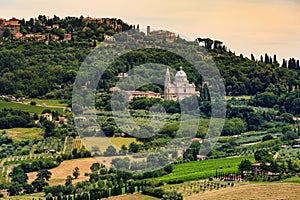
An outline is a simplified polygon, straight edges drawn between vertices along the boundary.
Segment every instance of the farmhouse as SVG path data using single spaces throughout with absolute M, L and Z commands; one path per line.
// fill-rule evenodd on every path
M 266 164 L 260 163 L 255 163 L 253 164 L 252 165 L 252 172 L 255 174 L 260 175 L 262 174 L 267 175 L 271 173 L 268 170 L 271 165 L 270 163 L 264 163 Z
M 42 114 L 42 117 L 46 118 L 48 121 L 52 121 L 52 114 L 50 113 L 46 113 Z

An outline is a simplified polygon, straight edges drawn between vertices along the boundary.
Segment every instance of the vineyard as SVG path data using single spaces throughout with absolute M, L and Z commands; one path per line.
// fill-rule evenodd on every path
M 73 142 L 73 138 L 71 137 L 66 137 L 65 139 L 63 151 L 62 153 L 65 154 L 71 154 L 72 152 Z
M 8 182 L 8 175 L 7 177 L 8 167 L 6 166 L 1 166 L 0 169 L 0 184 L 4 184 Z
M 251 156 L 239 157 L 224 158 L 216 159 L 211 159 L 199 161 L 189 162 L 188 163 L 176 164 L 174 166 L 173 172 L 167 175 L 161 177 L 155 178 L 157 180 L 166 182 L 176 180 L 189 181 L 208 178 L 212 176 L 215 176 L 216 172 L 221 173 L 227 174 L 232 173 L 237 173 L 238 171 L 238 166 L 242 160 L 247 159 L 253 162 L 254 161 L 254 157 L 252 154 Z
M 199 180 L 201 181 L 186 182 L 182 184 L 170 185 L 163 187 L 165 190 L 169 192 L 176 191 L 182 194 L 184 197 L 189 196 L 196 194 L 202 193 L 206 191 L 218 190 L 222 188 L 231 187 L 235 186 L 234 185 L 234 182 L 227 182 L 215 181 Z

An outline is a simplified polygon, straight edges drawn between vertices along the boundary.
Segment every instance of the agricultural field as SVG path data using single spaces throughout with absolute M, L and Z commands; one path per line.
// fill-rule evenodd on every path
M 52 174 L 50 181 L 49 179 L 49 184 L 52 185 L 56 185 L 61 184 L 62 186 L 65 182 L 66 178 L 68 175 L 72 176 L 74 168 L 78 166 L 80 173 L 78 179 L 73 180 L 73 183 L 78 183 L 76 182 L 88 180 L 88 177 L 84 175 L 86 174 L 84 173 L 90 173 L 90 166 L 94 163 L 98 162 L 99 161 L 95 158 L 85 158 L 81 159 L 77 159 L 65 161 L 63 162 L 57 167 L 49 170 Z M 27 174 L 29 178 L 28 181 L 30 184 L 36 177 L 37 172 L 32 172 Z
M 58 111 L 59 113 L 63 113 L 64 108 L 53 108 L 38 106 L 33 106 L 26 104 L 19 103 L 13 102 L 9 102 L 2 100 L 0 100 L 0 108 L 5 108 L 9 109 L 20 110 L 25 112 L 34 113 L 40 114 L 41 113 L 46 109 L 50 109 L 52 111 Z
M 281 161 L 286 161 L 290 159 L 295 159 L 299 157 L 300 155 L 300 149 L 295 149 L 292 148 L 288 149 L 282 149 L 279 151 L 278 160 Z
M 38 139 L 42 139 L 43 137 L 43 130 L 39 128 L 33 127 L 35 128 L 14 128 L 10 129 L 0 130 L 0 132 L 5 131 L 7 135 L 13 139 L 14 141 L 29 140 Z
M 281 199 L 298 200 L 300 195 L 300 184 L 290 183 L 285 183 L 281 184 L 277 183 L 264 183 L 262 184 L 242 184 L 229 188 L 219 190 L 215 190 L 209 191 L 199 194 L 190 196 L 185 198 L 185 200 L 220 199 L 232 200 L 235 199 L 261 199 L 268 200 Z
M 40 105 L 45 104 L 45 107 L 67 107 L 67 103 L 63 100 L 51 99 L 26 99 L 26 103 L 33 101 L 34 101 L 38 104 L 36 105 Z
M 249 133 L 244 133 L 237 137 L 237 140 L 235 142 L 239 145 L 248 144 L 250 143 L 261 142 L 264 136 L 269 135 L 271 135 L 266 132 L 247 132 Z M 282 136 L 282 133 L 274 133 L 276 134 L 272 134 L 272 136 L 276 136 L 278 137 Z
M 105 198 L 103 199 L 110 200 L 158 200 L 158 198 L 153 197 L 137 193 L 135 194 L 129 194 L 117 196 L 115 197 Z
M 175 191 L 181 193 L 183 196 L 184 197 L 190 196 L 196 194 L 203 193 L 207 191 L 218 190 L 225 188 L 234 187 L 235 184 L 237 184 L 233 182 L 215 181 L 200 180 L 198 181 L 194 181 L 186 182 L 181 184 L 171 185 L 167 185 L 163 187 L 164 190 L 170 192 Z
M 154 179 L 157 180 L 166 182 L 172 180 L 179 180 L 188 181 L 208 178 L 215 175 L 216 173 L 216 169 L 220 174 L 220 172 L 225 173 L 237 173 L 238 171 L 238 166 L 242 160 L 247 159 L 253 162 L 254 161 L 254 157 L 252 154 L 251 156 L 239 157 L 224 158 L 216 159 L 212 159 L 197 161 L 186 163 L 178 164 L 174 165 L 174 167 L 173 172 L 167 175 L 160 177 Z
M 50 150 L 52 149 L 56 151 L 57 152 L 61 152 L 63 150 L 64 142 L 59 139 L 55 138 L 45 138 L 47 139 L 40 140 L 34 147 L 33 151 L 35 154 L 44 153 L 45 150 Z
M 7 181 L 7 173 L 8 167 L 6 166 L 0 166 L 0 183 L 6 183 Z
M 87 149 L 91 150 L 92 148 L 92 146 L 98 146 L 100 149 L 101 153 L 102 153 L 106 150 L 108 146 L 112 145 L 118 150 L 120 150 L 122 145 L 129 146 L 130 143 L 135 142 L 136 142 L 136 138 L 131 138 L 115 137 L 111 138 L 103 137 L 84 137 L 86 138 L 82 138 L 83 144 Z
M 42 200 L 46 199 L 44 193 L 36 193 L 32 194 L 28 194 L 24 195 L 12 196 L 2 198 L 5 200 L 32 200 L 33 198 L 37 199 L 41 199 Z

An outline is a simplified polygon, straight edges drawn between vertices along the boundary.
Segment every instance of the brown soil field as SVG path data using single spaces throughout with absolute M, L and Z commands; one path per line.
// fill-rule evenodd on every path
M 279 199 L 282 200 L 300 200 L 300 184 L 294 183 L 268 183 L 266 184 L 255 184 L 241 185 L 237 185 L 231 188 L 222 189 L 218 190 L 208 191 L 200 194 L 194 195 L 184 198 L 184 200 L 216 200 L 220 199 L 225 200 L 273 200 Z
M 85 158 L 83 159 L 78 159 L 65 161 L 63 162 L 57 167 L 49 170 L 52 174 L 52 175 L 49 181 L 49 185 L 52 185 L 65 184 L 65 180 L 68 175 L 72 176 L 75 167 L 79 167 L 80 174 L 78 178 L 79 179 L 75 179 L 71 182 L 74 184 L 80 181 L 88 180 L 88 177 L 84 176 L 84 175 L 87 171 L 87 173 L 91 172 L 90 170 L 90 166 L 94 163 L 99 161 L 95 158 Z M 37 172 L 32 172 L 27 174 L 29 178 L 28 181 L 30 184 L 36 177 Z

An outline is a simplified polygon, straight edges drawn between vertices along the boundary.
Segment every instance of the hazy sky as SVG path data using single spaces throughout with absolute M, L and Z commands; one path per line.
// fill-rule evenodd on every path
M 35 17 L 40 14 L 51 16 L 55 14 L 61 17 L 70 16 L 115 17 L 120 18 L 131 24 L 140 24 L 140 27 L 146 27 L 147 25 L 168 30 L 172 30 L 184 34 L 193 39 L 197 37 L 208 37 L 223 41 L 232 50 L 247 56 L 253 53 L 257 56 L 266 53 L 272 54 L 276 53 L 279 58 L 286 57 L 295 57 L 300 59 L 300 0 L 195 0 L 88 0 L 81 1 L 75 0 L 0 0 L 0 17 L 7 18 L 14 16 L 18 18 L 26 18 Z

